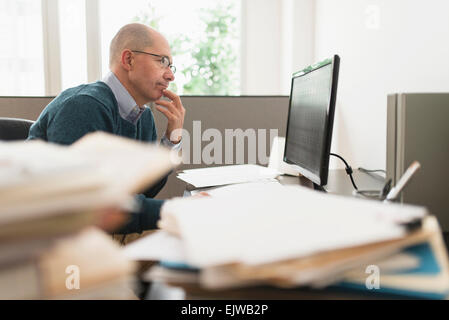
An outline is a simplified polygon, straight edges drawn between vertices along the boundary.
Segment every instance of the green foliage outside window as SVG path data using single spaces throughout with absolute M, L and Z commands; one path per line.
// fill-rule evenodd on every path
M 238 33 L 236 23 L 237 18 L 232 13 L 233 3 L 224 6 L 220 5 L 214 8 L 199 9 L 199 18 L 204 27 L 202 37 L 195 37 L 180 33 L 168 37 L 177 70 L 177 78 L 181 72 L 185 81 L 182 85 L 182 94 L 187 95 L 238 95 L 240 86 L 239 72 L 238 49 Z M 149 6 L 149 10 L 134 18 L 134 22 L 143 23 L 163 32 L 158 28 L 161 17 L 157 16 L 155 8 Z M 176 63 L 181 60 L 185 62 L 181 66 Z M 176 85 L 170 89 L 178 91 Z

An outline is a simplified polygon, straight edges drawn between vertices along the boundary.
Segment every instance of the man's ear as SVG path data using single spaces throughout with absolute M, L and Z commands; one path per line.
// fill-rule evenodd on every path
M 132 53 L 129 49 L 126 49 L 122 51 L 121 59 L 121 63 L 124 68 L 128 71 L 130 71 L 132 68 L 134 64 L 134 57 Z

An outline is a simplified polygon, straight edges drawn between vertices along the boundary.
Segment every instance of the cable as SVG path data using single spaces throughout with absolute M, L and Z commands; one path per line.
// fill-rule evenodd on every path
M 354 190 L 353 193 L 353 195 L 359 195 L 368 198 L 375 199 L 379 199 L 381 195 L 381 192 L 378 190 Z
M 332 153 L 329 154 L 333 156 L 334 156 L 342 160 L 344 163 L 346 167 L 345 169 L 347 174 L 348 174 L 351 180 L 353 186 L 355 190 L 359 190 L 358 189 L 355 183 L 352 175 L 353 171 L 352 169 L 344 159 L 344 158 L 336 154 Z
M 358 170 L 359 170 L 366 173 L 377 172 L 381 172 L 386 173 L 386 171 L 381 169 L 369 170 L 362 167 L 359 167 Z

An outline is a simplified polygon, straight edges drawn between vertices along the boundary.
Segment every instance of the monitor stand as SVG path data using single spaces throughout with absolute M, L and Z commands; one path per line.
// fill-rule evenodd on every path
M 293 177 L 286 176 L 282 176 L 278 178 L 281 184 L 291 185 L 292 184 L 298 184 L 298 180 L 299 181 L 299 185 L 314 189 L 319 191 L 326 192 L 325 188 L 319 185 L 314 183 L 310 180 L 309 179 L 304 177 L 305 176 Z M 294 180 L 291 179 L 294 178 Z
M 325 188 L 324 187 L 317 184 L 313 183 L 313 186 L 314 190 L 325 192 L 327 192 Z

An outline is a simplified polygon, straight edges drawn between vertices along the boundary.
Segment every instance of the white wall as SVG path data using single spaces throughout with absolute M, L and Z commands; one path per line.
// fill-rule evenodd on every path
M 368 168 L 385 168 L 386 132 L 386 98 L 388 93 L 401 92 L 449 92 L 449 1 L 444 0 L 316 0 L 315 49 L 315 61 L 338 53 L 341 58 L 341 63 L 333 144 L 331 149 L 346 158 L 354 168 L 361 166 Z M 331 167 L 341 164 L 333 160 Z
M 280 19 L 279 6 L 277 0 L 264 0 L 262 6 L 259 0 L 247 0 L 242 2 L 242 43 L 241 72 L 242 86 L 241 91 L 243 95 L 260 95 L 264 94 L 269 95 L 278 94 L 280 87 L 279 65 L 273 62 L 279 60 L 280 52 Z
M 242 44 L 241 61 L 242 69 L 242 95 L 289 95 L 291 74 L 314 62 L 315 0 L 242 0 Z

